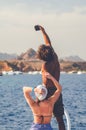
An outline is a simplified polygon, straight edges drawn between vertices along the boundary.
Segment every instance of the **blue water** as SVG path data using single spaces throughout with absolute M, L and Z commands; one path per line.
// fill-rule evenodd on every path
M 41 83 L 41 76 L 40 74 L 34 75 L 24 74 L 22 75 L 10 75 L 0 76 L 0 130 L 29 130 L 30 126 L 33 121 L 33 118 L 32 113 L 24 98 L 22 90 L 23 86 L 30 86 L 35 87 L 36 85 Z M 63 97 L 64 105 L 68 112 L 70 116 L 71 124 L 71 130 L 85 130 L 86 128 L 86 74 L 76 75 L 78 74 L 61 74 L 60 82 L 63 87 Z M 56 121 L 54 117 L 51 122 L 54 129 L 54 130 L 58 127 Z M 64 119 L 65 121 L 65 116 Z

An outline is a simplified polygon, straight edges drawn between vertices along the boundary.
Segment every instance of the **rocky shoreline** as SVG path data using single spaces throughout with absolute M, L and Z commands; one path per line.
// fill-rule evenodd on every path
M 18 56 L 14 59 L 2 60 L 0 62 L 0 74 L 2 75 L 3 72 L 18 72 L 18 71 L 23 73 L 23 72 L 25 73 L 37 71 L 41 71 L 42 60 L 41 62 L 38 58 L 37 60 L 37 52 L 31 48 L 29 49 L 25 52 Z M 68 59 L 67 57 L 64 61 L 64 59 L 59 59 L 60 65 L 60 71 L 63 72 L 70 73 L 74 73 L 81 72 L 86 73 L 86 61 L 81 60 L 78 56 L 78 62 L 77 60 L 77 56 L 76 58 L 75 56 L 76 60 L 74 61 L 73 62 L 74 58 L 71 59 L 71 57 Z M 6 59 L 6 56 L 5 57 Z
M 36 60 L 16 60 L 4 61 L 0 61 L 0 74 L 4 71 L 8 72 L 9 71 L 14 71 L 12 72 L 17 71 L 24 72 L 26 73 L 36 71 L 41 71 L 41 69 L 42 61 L 38 60 L 34 59 Z M 86 73 L 86 62 L 77 62 L 63 61 L 64 60 L 60 61 L 60 71 L 63 72 L 70 73 L 74 73 L 81 72 Z

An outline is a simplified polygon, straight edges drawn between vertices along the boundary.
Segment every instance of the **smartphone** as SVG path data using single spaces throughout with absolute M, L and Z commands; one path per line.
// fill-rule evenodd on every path
M 35 25 L 34 27 L 36 31 L 39 31 L 40 29 L 39 25 Z

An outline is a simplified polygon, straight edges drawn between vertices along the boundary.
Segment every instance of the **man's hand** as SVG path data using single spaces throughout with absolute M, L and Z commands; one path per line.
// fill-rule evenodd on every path
M 40 30 L 43 32 L 45 31 L 43 27 L 39 25 Z
M 45 78 L 52 79 L 53 77 L 50 73 L 46 72 L 44 72 L 44 74 Z

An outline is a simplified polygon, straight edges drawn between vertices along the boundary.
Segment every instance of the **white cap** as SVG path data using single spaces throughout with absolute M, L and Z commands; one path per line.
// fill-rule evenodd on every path
M 38 94 L 40 93 L 35 92 L 36 97 L 41 101 L 45 99 L 47 95 L 48 92 L 46 87 L 43 85 L 39 85 L 36 87 L 40 89 L 45 91 L 44 92 L 43 94 Z

